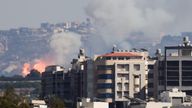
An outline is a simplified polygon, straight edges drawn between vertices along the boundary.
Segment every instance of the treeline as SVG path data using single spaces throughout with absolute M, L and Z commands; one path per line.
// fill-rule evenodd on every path
M 21 81 L 18 81 L 14 82 L 1 82 L 0 85 L 0 89 L 2 89 L 6 88 L 10 86 L 14 88 L 41 88 L 41 82 L 27 82 Z
M 0 96 L 0 108 L 29 108 L 33 107 L 33 106 L 30 102 L 29 98 L 22 96 L 17 95 L 15 92 L 13 87 L 9 87 L 7 88 L 6 88 L 3 94 L 3 95 Z M 46 102 L 49 108 L 65 108 L 65 106 L 64 101 L 54 96 L 50 97 L 50 98 L 46 100 Z
M 2 96 L 0 98 L 0 108 L 30 108 L 29 101 L 25 98 L 21 96 L 19 96 L 15 93 L 13 88 L 12 87 L 8 87 L 4 92 Z
M 4 76 L 0 76 L 0 81 L 28 81 L 35 80 L 33 81 L 37 80 L 41 80 L 41 78 L 39 77 L 27 77 L 25 78 L 19 75 L 14 75 L 16 76 L 8 77 Z

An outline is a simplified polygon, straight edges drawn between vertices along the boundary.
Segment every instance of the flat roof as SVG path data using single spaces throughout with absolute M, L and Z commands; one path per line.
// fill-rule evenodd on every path
M 192 46 L 165 46 L 165 49 L 192 49 Z
M 102 57 L 141 57 L 143 56 L 135 52 L 113 52 L 111 53 L 107 53 L 103 55 L 99 56 Z

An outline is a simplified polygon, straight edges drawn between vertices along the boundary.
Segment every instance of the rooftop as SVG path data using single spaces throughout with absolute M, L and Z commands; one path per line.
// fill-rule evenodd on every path
M 107 53 L 103 55 L 99 56 L 102 57 L 141 57 L 143 56 L 135 52 L 113 52 L 111 53 Z

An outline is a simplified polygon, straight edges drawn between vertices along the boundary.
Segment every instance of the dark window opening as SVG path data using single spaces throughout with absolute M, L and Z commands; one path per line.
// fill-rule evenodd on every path
M 179 66 L 179 61 L 167 61 L 167 66 Z
M 182 86 L 192 86 L 192 81 L 182 81 Z
M 167 86 L 179 86 L 179 81 L 167 81 Z
M 154 65 L 148 65 L 148 69 L 154 69 Z
M 114 66 L 110 65 L 98 65 L 97 68 L 97 70 L 112 70 L 112 67 Z

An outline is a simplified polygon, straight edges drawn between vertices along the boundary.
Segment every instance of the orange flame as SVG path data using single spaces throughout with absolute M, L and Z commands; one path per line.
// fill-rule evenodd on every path
M 38 62 L 33 66 L 33 69 L 35 69 L 41 73 L 44 72 L 47 65 L 44 61 L 40 60 L 36 61 Z
M 39 59 L 36 59 L 29 63 L 25 63 L 23 66 L 22 71 L 22 76 L 24 76 L 24 77 L 30 73 L 31 69 L 35 69 L 41 73 L 43 73 L 45 70 L 46 66 L 53 64 L 54 64 L 54 59 L 53 59 L 51 54 L 47 54 L 49 55 L 45 55 L 43 58 Z
M 25 63 L 23 66 L 22 71 L 22 76 L 25 76 L 30 73 L 30 64 L 29 63 Z
M 45 60 L 39 59 L 40 60 L 35 60 L 34 63 L 28 64 L 30 63 L 26 63 L 23 65 L 22 72 L 22 76 L 24 76 L 24 77 L 29 74 L 31 69 L 34 69 L 40 72 L 41 73 L 43 73 L 45 70 L 46 66 L 50 65 L 52 63 Z

